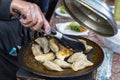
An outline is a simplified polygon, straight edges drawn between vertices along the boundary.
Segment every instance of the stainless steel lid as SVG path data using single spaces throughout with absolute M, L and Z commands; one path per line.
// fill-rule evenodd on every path
M 117 32 L 117 26 L 114 19 L 113 15 L 109 9 L 106 5 L 106 4 L 98 0 L 63 0 L 64 2 L 64 4 L 67 10 L 72 17 L 78 22 L 82 25 L 95 32 L 96 33 L 98 33 L 100 35 L 110 37 L 110 36 L 114 36 Z

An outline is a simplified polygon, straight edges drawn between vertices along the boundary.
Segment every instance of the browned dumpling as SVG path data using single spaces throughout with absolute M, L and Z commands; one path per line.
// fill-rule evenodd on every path
M 48 40 L 47 41 L 46 37 L 40 37 L 35 40 L 42 48 L 44 52 L 44 53 L 48 53 L 50 50 Z
M 87 66 L 91 66 L 95 63 L 93 63 L 86 58 L 88 57 L 84 54 L 82 53 L 84 52 L 78 52 L 74 53 L 74 50 L 70 49 L 69 49 L 61 44 L 61 43 L 58 42 L 57 39 L 53 38 L 50 38 L 48 41 L 46 37 L 41 37 L 39 38 L 38 38 L 34 41 L 36 41 L 36 44 L 32 44 L 32 48 L 31 48 L 35 59 L 38 61 L 49 70 L 58 71 L 63 71 L 64 68 L 70 68 L 74 70 L 75 71 L 76 71 L 86 68 Z M 89 52 L 92 48 L 91 46 L 87 45 L 86 41 L 84 40 L 79 40 L 82 41 L 84 43 L 86 50 L 85 52 Z
M 72 62 L 71 63 L 81 60 L 86 60 L 87 58 L 88 57 L 84 54 L 82 53 L 84 52 L 78 52 L 76 53 L 75 53 L 71 56 L 70 57 L 68 60 L 68 62 Z
M 57 71 L 63 71 L 63 70 L 60 66 L 56 64 L 51 61 L 46 60 L 43 64 L 47 69 Z
M 65 61 L 59 59 L 55 59 L 53 62 L 63 68 L 70 68 L 71 66 L 71 64 Z
M 44 62 L 46 60 L 53 60 L 55 57 L 54 53 L 50 52 L 49 53 L 43 54 L 41 54 L 37 56 L 35 56 L 35 59 L 40 62 Z
M 59 51 L 59 48 L 57 40 L 54 38 L 53 38 L 49 40 L 49 45 L 51 50 L 55 53 Z
M 75 53 L 68 59 L 69 60 L 67 61 L 72 63 L 71 68 L 75 71 L 77 71 L 83 69 L 88 66 L 92 66 L 94 64 L 92 62 L 88 60 L 86 55 L 84 54 L 82 53 L 84 52 L 76 52 L 78 53 Z
M 73 51 L 69 49 L 65 48 L 63 49 L 62 49 L 56 53 L 57 60 L 58 59 L 63 60 L 73 54 Z
M 85 67 L 84 63 L 80 61 L 78 61 L 74 62 L 71 66 L 71 68 L 75 71 L 77 71 L 85 68 Z
M 36 44 L 32 44 L 32 47 L 31 48 L 34 56 L 37 56 L 44 53 L 41 51 L 41 47 L 40 46 Z
M 92 66 L 93 64 L 90 60 L 89 62 L 86 58 L 86 60 L 79 60 L 75 62 L 73 62 L 73 65 L 72 63 L 71 68 L 75 71 L 77 71 L 85 68 L 89 66 Z

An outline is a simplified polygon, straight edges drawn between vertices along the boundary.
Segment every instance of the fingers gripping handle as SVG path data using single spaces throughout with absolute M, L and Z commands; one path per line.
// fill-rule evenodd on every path
M 51 34 L 55 36 L 56 38 L 61 39 L 63 35 L 59 32 L 58 32 L 55 30 L 51 28 L 49 32 Z M 19 19 L 23 19 L 21 18 L 26 19 L 26 16 L 21 14 L 20 11 L 16 10 L 18 9 L 13 9 L 13 13 L 14 12 L 19 15 L 18 16 L 17 18 Z M 44 26 L 42 26 L 43 31 L 44 30 Z
M 15 9 L 12 9 L 13 11 L 14 12 L 19 15 L 18 16 L 17 18 L 19 19 L 23 19 L 21 18 L 26 19 L 26 16 L 21 14 L 19 10 Z

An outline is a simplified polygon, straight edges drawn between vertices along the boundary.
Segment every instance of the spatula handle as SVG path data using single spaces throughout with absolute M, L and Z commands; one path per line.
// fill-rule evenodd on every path
M 49 34 L 53 35 L 54 36 L 59 39 L 61 39 L 63 36 L 63 34 L 51 28 Z

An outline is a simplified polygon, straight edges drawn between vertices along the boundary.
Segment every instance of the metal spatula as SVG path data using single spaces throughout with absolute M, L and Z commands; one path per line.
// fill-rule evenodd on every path
M 58 39 L 59 39 L 62 44 L 70 48 L 71 48 L 77 52 L 81 51 L 85 51 L 85 45 L 77 39 L 69 37 L 70 36 L 63 35 L 63 34 L 59 32 L 54 30 L 55 29 L 51 29 L 50 32 L 50 34 L 57 38 Z

